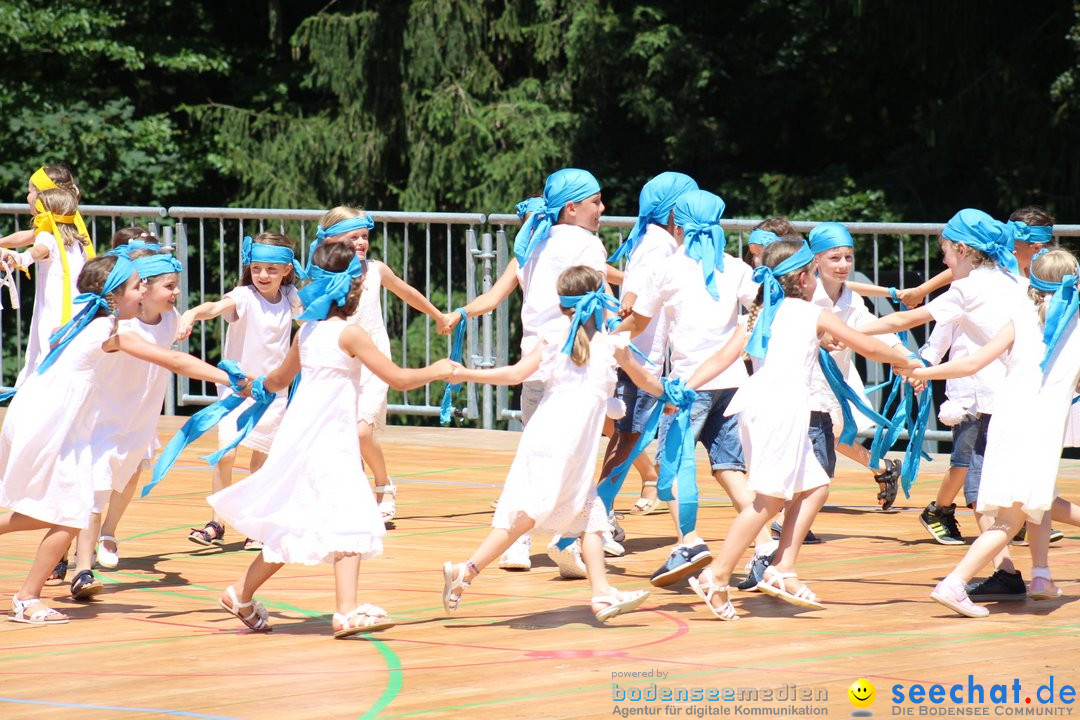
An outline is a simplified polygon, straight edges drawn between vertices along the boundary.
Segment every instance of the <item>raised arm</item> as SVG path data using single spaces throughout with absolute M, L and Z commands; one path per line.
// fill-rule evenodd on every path
M 516 273 L 518 266 L 517 258 L 513 258 L 493 285 L 488 291 L 476 297 L 464 307 L 469 317 L 477 317 L 491 312 L 512 293 L 518 285 Z M 460 313 L 452 312 L 443 315 L 446 333 L 450 332 L 461 319 Z
M 173 372 L 193 379 L 205 381 L 227 386 L 230 382 L 227 373 L 191 355 L 167 349 L 145 340 L 133 332 L 123 332 L 109 338 L 102 346 L 106 352 L 122 351 L 138 359 L 158 365 Z
M 1015 337 L 1015 331 L 1012 321 L 1008 321 L 988 343 L 969 355 L 960 359 L 929 367 L 919 367 L 904 374 L 916 380 L 923 380 L 948 379 L 972 375 L 987 366 L 995 359 L 1011 348 Z
M 745 348 L 747 337 L 745 328 L 741 324 L 736 326 L 732 335 L 722 348 L 704 361 L 685 384 L 690 388 L 696 390 L 702 385 L 711 380 L 731 366 L 740 356 Z
M 235 311 L 236 303 L 234 299 L 229 297 L 225 297 L 220 300 L 201 304 L 184 312 L 179 319 L 176 341 L 187 339 L 191 334 L 195 322 L 210 320 L 228 312 Z
M 899 367 L 913 367 L 921 364 L 916 360 L 908 358 L 907 354 L 900 349 L 890 347 L 880 340 L 869 336 L 859 329 L 853 329 L 835 315 L 827 310 L 822 310 L 818 320 L 818 331 L 828 333 L 834 338 L 839 340 L 857 353 L 869 359 Z
M 517 385 L 522 383 L 539 368 L 543 353 L 543 342 L 538 342 L 530 352 L 513 365 L 487 369 L 472 369 L 461 367 L 456 367 L 450 381 L 454 383 L 467 382 L 475 382 L 498 385 Z
M 403 368 L 397 365 L 380 351 L 371 339 L 368 333 L 357 325 L 350 324 L 342 333 L 339 342 L 341 349 L 358 359 L 377 376 L 396 390 L 409 390 L 437 380 L 444 380 L 449 378 L 453 367 L 449 360 L 444 359 L 423 368 Z

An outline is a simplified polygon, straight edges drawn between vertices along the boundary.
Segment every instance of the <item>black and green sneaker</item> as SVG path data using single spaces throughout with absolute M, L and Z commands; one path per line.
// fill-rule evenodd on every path
M 959 545 L 965 542 L 960 532 L 955 516 L 956 504 L 940 507 L 935 502 L 931 502 L 920 514 L 919 519 L 923 526 L 938 543 L 948 545 Z
M 969 597 L 973 602 L 1001 601 L 1017 601 L 1027 599 L 1027 588 L 1019 571 L 1011 573 L 998 569 L 989 577 L 981 581 L 969 584 L 966 589 Z
M 1026 534 L 1026 525 L 1020 528 L 1020 530 L 1014 538 L 1010 541 L 1010 545 L 1019 546 L 1028 546 L 1028 542 Z M 1054 543 L 1059 541 L 1064 538 L 1064 534 L 1062 531 L 1055 529 L 1051 529 L 1049 539 L 1049 543 Z

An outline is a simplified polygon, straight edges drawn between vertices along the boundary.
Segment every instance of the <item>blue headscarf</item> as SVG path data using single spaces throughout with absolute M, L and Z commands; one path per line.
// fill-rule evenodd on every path
M 747 241 L 747 245 L 758 245 L 767 246 L 781 239 L 778 235 L 770 231 L 764 230 L 760 228 L 756 228 L 751 231 Z
M 648 181 L 642 188 L 639 195 L 639 213 L 637 221 L 622 244 L 608 260 L 613 263 L 632 254 L 639 240 L 645 233 L 649 224 L 667 225 L 669 216 L 680 196 L 686 192 L 698 189 L 698 185 L 690 176 L 677 172 L 667 171 Z
M 1013 251 L 1014 244 L 1013 231 L 1007 224 L 997 221 L 981 210 L 968 208 L 958 212 L 947 223 L 941 235 L 952 242 L 961 243 L 981 252 L 1006 270 L 1014 274 L 1019 274 L 1018 264 Z
M 340 307 L 344 305 L 354 279 L 361 277 L 366 271 L 366 262 L 353 255 L 348 267 L 343 272 L 331 272 L 317 265 L 311 266 L 309 273 L 310 283 L 298 292 L 300 299 L 306 310 L 297 320 L 303 321 L 314 320 L 325 320 L 332 304 L 335 303 Z
M 1043 338 L 1046 348 L 1045 354 L 1040 367 L 1045 371 L 1050 360 L 1070 320 L 1075 317 L 1080 309 L 1080 295 L 1077 290 L 1077 273 L 1067 274 L 1058 282 L 1048 281 L 1038 277 L 1035 272 L 1035 260 L 1047 250 L 1043 250 L 1033 258 L 1029 276 L 1030 286 L 1038 291 L 1053 294 L 1048 303 Z
M 304 269 L 295 258 L 295 254 L 292 248 L 265 243 L 257 243 L 249 236 L 244 236 L 241 247 L 241 263 L 245 268 L 254 262 L 261 263 L 290 265 L 300 279 L 306 279 L 307 275 Z
M 155 252 L 160 252 L 161 248 L 160 244 L 156 242 L 148 242 L 135 238 L 128 241 L 127 244 L 117 246 L 108 253 L 124 257 L 129 257 L 130 253 L 135 250 L 145 249 Z M 146 237 L 153 237 L 147 233 Z
M 616 313 L 620 307 L 619 300 L 597 288 L 582 295 L 572 296 L 559 296 L 561 308 L 574 308 L 570 329 L 567 339 L 562 348 L 564 354 L 571 354 L 578 328 L 586 324 L 590 318 L 594 321 L 596 329 L 603 328 L 603 314 L 604 308 Z
M 710 192 L 699 190 L 693 190 L 680 195 L 673 209 L 675 224 L 683 229 L 685 235 L 683 246 L 686 255 L 701 265 L 706 288 L 714 299 L 719 299 L 715 281 L 715 272 L 723 270 L 726 239 L 719 221 L 725 209 L 725 203 L 720 197 Z
M 1022 221 L 1008 221 L 1007 224 L 1013 233 L 1013 237 L 1014 241 L 1033 243 L 1052 243 L 1054 235 L 1052 226 L 1042 226 L 1038 225 L 1030 226 Z
M 180 262 L 170 254 L 166 253 L 160 253 L 150 256 L 140 257 L 133 262 L 136 271 L 141 279 L 146 279 L 157 276 L 170 273 L 179 273 L 184 270 Z
M 814 260 L 814 254 L 807 243 L 803 242 L 800 249 L 773 268 L 763 265 L 754 270 L 753 279 L 761 285 L 762 297 L 762 304 L 746 349 L 747 354 L 759 358 L 765 358 L 771 336 L 771 326 L 776 313 L 785 296 L 783 289 L 777 278 L 803 268 Z
M 114 266 L 107 277 L 100 293 L 80 293 L 73 301 L 74 305 L 83 304 L 82 309 L 66 324 L 49 336 L 49 343 L 52 348 L 37 369 L 37 373 L 42 373 L 51 367 L 70 342 L 97 316 L 99 310 L 109 311 L 109 304 L 106 296 L 124 285 L 135 271 L 134 263 L 125 257 L 118 255 Z
M 825 222 L 818 225 L 809 232 L 808 243 L 811 250 L 815 255 L 822 252 L 838 247 L 853 247 L 853 239 L 846 227 L 836 222 Z
M 371 217 L 366 215 L 364 216 L 345 219 L 327 228 L 320 225 L 317 227 L 315 240 L 308 249 L 308 262 L 304 273 L 310 273 L 314 251 L 324 240 L 338 235 L 362 229 L 373 229 L 375 225 Z
M 515 207 L 516 214 L 520 220 L 524 220 L 529 215 L 534 213 L 545 206 L 544 197 L 530 197 L 518 203 Z
M 584 170 L 573 168 L 564 168 L 550 175 L 546 181 L 541 205 L 527 218 L 519 229 L 514 241 L 514 254 L 520 267 L 524 267 L 535 249 L 547 236 L 563 207 L 570 202 L 579 202 L 600 192 L 600 185 L 592 174 Z

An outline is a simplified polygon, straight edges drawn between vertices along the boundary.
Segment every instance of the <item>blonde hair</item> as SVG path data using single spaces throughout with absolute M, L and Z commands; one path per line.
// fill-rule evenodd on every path
M 780 240 L 774 242 L 763 249 L 761 256 L 761 265 L 773 268 L 798 252 L 802 247 L 804 241 L 801 235 L 794 233 L 788 233 Z M 786 297 L 807 300 L 799 284 L 799 279 L 802 273 L 808 270 L 810 263 L 806 265 L 777 278 Z M 747 324 L 747 337 L 752 333 L 763 303 L 764 285 L 758 289 L 757 296 L 750 309 Z
M 78 201 L 76 195 L 70 190 L 63 188 L 55 188 L 39 191 L 37 198 L 44 210 L 56 216 L 73 216 L 78 208 Z M 56 224 L 61 236 L 57 241 L 62 241 L 64 245 L 70 247 L 78 243 L 89 242 L 89 238 L 79 233 L 74 223 L 63 223 L 57 220 Z
M 366 216 L 365 212 L 359 209 L 347 206 L 337 206 L 328 211 L 320 220 L 319 225 L 325 229 L 345 220 Z
M 603 288 L 604 277 L 595 270 L 586 266 L 573 266 L 563 271 L 558 277 L 556 290 L 559 296 L 574 296 L 581 295 Z M 590 356 L 590 335 L 597 330 L 591 318 L 588 322 L 579 326 L 575 335 L 571 356 L 572 362 L 579 366 L 583 366 L 588 363 Z M 573 314 L 573 308 L 562 308 L 563 314 Z M 586 328 L 591 327 L 591 331 Z
M 944 236 L 940 236 L 942 240 L 951 244 L 957 253 L 968 258 L 973 268 L 985 266 L 993 268 L 997 266 L 996 262 L 984 253 L 964 243 L 954 241 Z M 959 250 L 963 247 L 963 251 Z
M 1069 251 L 1059 248 L 1046 251 L 1039 255 L 1031 264 L 1030 273 L 1047 282 L 1059 282 L 1067 275 L 1078 275 L 1078 262 L 1076 257 Z M 1028 296 L 1037 306 L 1041 322 L 1045 324 L 1048 302 L 1052 293 L 1041 291 L 1029 285 L 1028 290 Z

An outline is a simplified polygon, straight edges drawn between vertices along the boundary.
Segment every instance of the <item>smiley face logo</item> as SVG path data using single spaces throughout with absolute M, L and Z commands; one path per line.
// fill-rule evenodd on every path
M 861 678 L 852 683 L 848 690 L 848 697 L 853 706 L 857 708 L 867 708 L 872 704 L 876 698 L 876 690 L 873 684 L 864 678 Z

